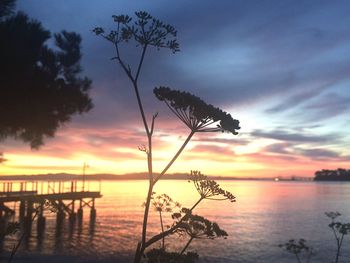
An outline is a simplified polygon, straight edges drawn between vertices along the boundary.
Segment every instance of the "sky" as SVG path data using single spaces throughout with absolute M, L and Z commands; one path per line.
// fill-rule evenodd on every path
M 160 85 L 187 91 L 224 110 L 240 121 L 241 128 L 238 135 L 215 133 L 196 134 L 169 172 L 187 172 L 197 169 L 209 175 L 244 177 L 313 176 L 315 171 L 321 169 L 350 168 L 349 118 L 350 108 L 350 1 L 279 1 L 239 1 L 223 0 L 179 1 L 157 0 L 148 1 L 113 0 L 87 1 L 83 0 L 18 0 L 17 9 L 42 22 L 43 26 L 54 33 L 63 30 L 78 32 L 82 37 L 82 59 L 83 73 L 94 81 L 90 94 L 94 104 L 93 110 L 85 115 L 77 116 L 58 130 L 54 138 L 47 139 L 39 150 L 31 150 L 29 146 L 21 142 L 8 139 L 0 143 L 0 149 L 7 161 L 0 165 L 0 174 L 81 173 L 84 162 L 90 164 L 87 173 L 111 173 L 118 174 L 147 171 L 146 155 L 137 148 L 147 142 L 131 84 L 115 60 L 111 60 L 115 55 L 113 45 L 92 33 L 93 28 L 99 26 L 112 31 L 115 26 L 111 15 L 128 14 L 143 10 L 176 28 L 181 51 L 173 54 L 167 50 L 152 50 L 146 54 L 145 63 L 140 76 L 140 90 L 148 120 L 157 111 L 160 116 L 156 119 L 154 139 L 154 171 L 161 171 L 177 150 L 190 132 L 153 94 L 153 88 Z M 122 53 L 132 66 L 141 51 L 131 44 L 122 47 Z

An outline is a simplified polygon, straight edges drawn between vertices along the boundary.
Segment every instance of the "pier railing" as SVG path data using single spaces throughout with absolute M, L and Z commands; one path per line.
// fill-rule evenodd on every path
M 5 196 L 16 194 L 17 195 L 35 194 L 39 195 L 52 194 L 71 193 L 76 192 L 101 192 L 101 181 L 92 181 L 75 180 L 71 181 L 0 181 L 0 195 Z

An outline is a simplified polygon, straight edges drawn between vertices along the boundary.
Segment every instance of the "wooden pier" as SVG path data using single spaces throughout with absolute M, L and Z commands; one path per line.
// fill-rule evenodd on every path
M 70 222 L 74 222 L 77 218 L 81 225 L 83 218 L 83 207 L 90 208 L 90 220 L 94 221 L 96 217 L 95 199 L 102 197 L 101 192 L 101 183 L 98 181 L 93 181 L 93 183 L 82 181 L 4 181 L 0 183 L 0 219 L 18 214 L 18 222 L 32 222 L 33 215 L 37 216 L 37 226 L 39 230 L 45 227 L 45 216 L 44 212 L 45 208 L 56 212 L 57 224 L 61 224 L 67 214 Z

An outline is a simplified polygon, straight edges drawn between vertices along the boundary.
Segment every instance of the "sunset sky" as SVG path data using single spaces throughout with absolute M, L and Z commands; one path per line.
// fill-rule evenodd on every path
M 84 161 L 90 165 L 86 173 L 113 173 L 118 174 L 147 171 L 147 165 L 144 153 L 139 151 L 137 147 L 147 143 L 133 91 L 128 80 L 115 61 L 110 59 L 115 56 L 113 46 L 91 32 L 96 25 L 113 30 L 114 23 L 111 16 L 115 14 L 131 14 L 135 11 L 144 10 L 177 28 L 181 52 L 174 54 L 166 50 L 160 51 L 153 50 L 147 54 L 140 81 L 140 86 L 148 118 L 159 111 L 154 138 L 154 153 L 155 171 L 160 171 L 180 146 L 190 131 L 172 114 L 167 107 L 155 98 L 152 91 L 155 86 L 161 85 L 191 92 L 207 102 L 223 109 L 239 120 L 241 128 L 238 135 L 215 133 L 197 134 L 169 172 L 187 172 L 200 169 L 204 174 L 243 177 L 302 176 L 313 176 L 314 171 L 324 168 L 350 168 L 350 15 L 350 1 L 223 1 L 154 0 L 150 1 L 110 0 L 89 1 L 83 0 L 18 0 L 17 9 L 42 22 L 43 26 L 53 32 L 64 30 L 79 32 L 82 36 L 83 64 L 84 74 L 93 80 L 93 87 L 91 91 L 94 107 L 90 113 L 74 117 L 71 122 L 60 128 L 55 137 L 47 140 L 39 150 L 31 150 L 28 145 L 9 139 L 0 143 L 0 149 L 7 161 L 0 165 L 0 175 L 50 173 L 81 173 Z M 124 58 L 135 59 L 141 52 L 131 45 L 123 47 Z

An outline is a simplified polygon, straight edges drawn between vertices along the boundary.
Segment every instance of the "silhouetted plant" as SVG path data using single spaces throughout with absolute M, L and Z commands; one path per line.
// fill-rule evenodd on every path
M 30 225 L 34 222 L 38 215 L 44 211 L 49 211 L 55 213 L 59 210 L 58 209 L 57 204 L 53 201 L 49 200 L 45 200 L 42 204 L 35 204 L 35 205 L 32 216 L 26 219 L 28 219 L 25 224 L 30 224 Z M 29 234 L 30 230 L 26 227 L 23 229 L 20 237 L 16 243 L 13 247 L 9 258 L 7 263 L 11 263 L 18 250 L 26 236 Z M 6 235 L 14 234 L 20 230 L 20 225 L 18 222 L 14 222 L 8 224 L 6 232 Z
M 163 213 L 172 213 L 175 208 L 181 208 L 181 204 L 172 200 L 172 198 L 166 194 L 162 194 L 154 197 L 152 194 L 152 202 L 151 200 L 152 205 L 157 213 L 159 213 L 160 223 L 161 227 L 161 231 L 164 232 Z M 165 237 L 163 237 L 162 240 L 162 249 L 165 250 Z
M 300 239 L 297 241 L 293 239 L 292 239 L 287 242 L 283 244 L 280 244 L 279 247 L 287 249 L 285 250 L 290 253 L 295 255 L 296 258 L 298 263 L 303 263 L 301 254 L 304 253 L 302 252 L 306 253 L 306 263 L 309 263 L 312 255 L 313 255 L 313 249 L 306 244 L 306 240 L 304 239 Z
M 139 263 L 146 248 L 158 241 L 169 235 L 174 234 L 178 226 L 174 226 L 147 240 L 147 234 L 148 216 L 152 198 L 153 189 L 158 180 L 165 174 L 181 153 L 196 132 L 210 132 L 227 131 L 236 134 L 239 128 L 239 121 L 232 118 L 231 115 L 209 104 L 207 104 L 199 98 L 187 92 L 182 92 L 162 87 L 153 89 L 157 98 L 165 102 L 175 115 L 189 127 L 191 131 L 187 138 L 168 164 L 158 175 L 154 175 L 153 169 L 152 148 L 152 138 L 154 130 L 154 124 L 158 114 L 154 114 L 150 123 L 148 123 L 140 95 L 138 82 L 146 52 L 151 46 L 159 50 L 162 48 L 168 49 L 174 53 L 179 52 L 179 45 L 176 38 L 177 32 L 172 25 L 164 23 L 145 12 L 135 12 L 135 19 L 127 15 L 117 15 L 111 16 L 116 24 L 116 29 L 111 31 L 107 32 L 101 27 L 96 27 L 93 31 L 96 35 L 100 36 L 112 43 L 116 51 L 116 55 L 113 59 L 117 61 L 131 82 L 136 96 L 137 102 L 148 141 L 148 145 L 139 147 L 139 150 L 146 153 L 147 158 L 149 181 L 148 193 L 146 198 L 143 222 L 141 240 L 138 244 L 135 255 L 134 263 Z M 121 55 L 121 44 L 131 42 L 135 42 L 137 47 L 141 49 L 141 54 L 134 70 L 132 68 Z M 201 197 L 201 200 L 197 202 L 190 210 L 192 211 L 202 199 L 206 199 Z M 225 196 L 226 200 L 234 197 Z
M 220 200 L 229 200 L 230 202 L 234 202 L 236 201 L 235 196 L 233 196 L 230 192 L 223 190 L 217 182 L 213 180 L 210 180 L 204 175 L 199 171 L 191 171 L 189 178 L 189 182 L 191 182 L 192 181 L 197 191 L 200 195 L 202 200 L 203 199 L 216 200 L 222 201 Z
M 340 254 L 345 235 L 350 234 L 350 223 L 343 223 L 335 220 L 342 214 L 338 212 L 325 212 L 326 216 L 331 219 L 331 223 L 328 225 L 331 229 L 334 235 L 336 242 L 337 249 L 335 255 L 335 261 L 332 263 L 338 263 L 341 253 Z M 302 262 L 299 255 L 303 252 L 307 253 L 307 262 L 309 262 L 311 257 L 313 254 L 313 249 L 306 245 L 306 240 L 300 239 L 297 243 L 294 239 L 290 239 L 287 243 L 278 245 L 279 247 L 284 248 L 290 253 L 295 254 L 298 262 Z
M 337 249 L 334 263 L 338 263 L 339 258 L 341 249 L 343 242 L 344 236 L 349 234 L 350 232 L 350 223 L 346 223 L 336 222 L 335 219 L 342 215 L 338 212 L 326 212 L 325 215 L 331 219 L 331 223 L 329 225 L 330 229 L 331 228 L 334 235 L 336 241 Z
M 160 101 L 164 101 L 165 103 L 174 114 L 194 132 L 230 132 L 235 135 L 239 133 L 235 131 L 240 128 L 238 120 L 233 119 L 231 115 L 212 105 L 206 103 L 198 97 L 186 92 L 171 89 L 167 87 L 154 88 L 154 94 Z M 210 127 L 216 123 L 217 123 L 216 127 Z
M 177 226 L 176 233 L 182 236 L 187 235 L 189 239 L 184 247 L 180 253 L 183 254 L 194 239 L 213 239 L 222 237 L 225 238 L 228 236 L 227 232 L 221 229 L 217 223 L 209 221 L 209 220 L 201 216 L 197 215 L 193 215 L 191 210 L 184 208 L 180 211 L 186 215 L 181 219 L 181 213 L 174 213 L 172 218 L 176 220 L 180 219 L 180 221 L 176 223 Z
M 0 60 L 0 141 L 10 137 L 26 142 L 33 148 L 37 148 L 42 145 L 45 137 L 53 137 L 58 128 L 70 120 L 72 115 L 88 112 L 93 106 L 88 94 L 92 81 L 79 75 L 81 71 L 80 62 L 82 54 L 80 50 L 81 38 L 77 33 L 64 31 L 54 35 L 55 48 L 49 48 L 47 42 L 51 37 L 50 32 L 44 28 L 40 22 L 31 19 L 25 14 L 21 12 L 13 14 L 15 1 L 7 0 L 2 0 L 0 6 L 0 33 L 1 37 Z
M 5 230 L 2 232 L 0 232 L 0 240 L 4 238 L 6 236 L 14 234 L 20 229 L 20 224 L 17 222 L 8 222 L 6 226 L 3 229 L 2 227 L 0 228 Z

